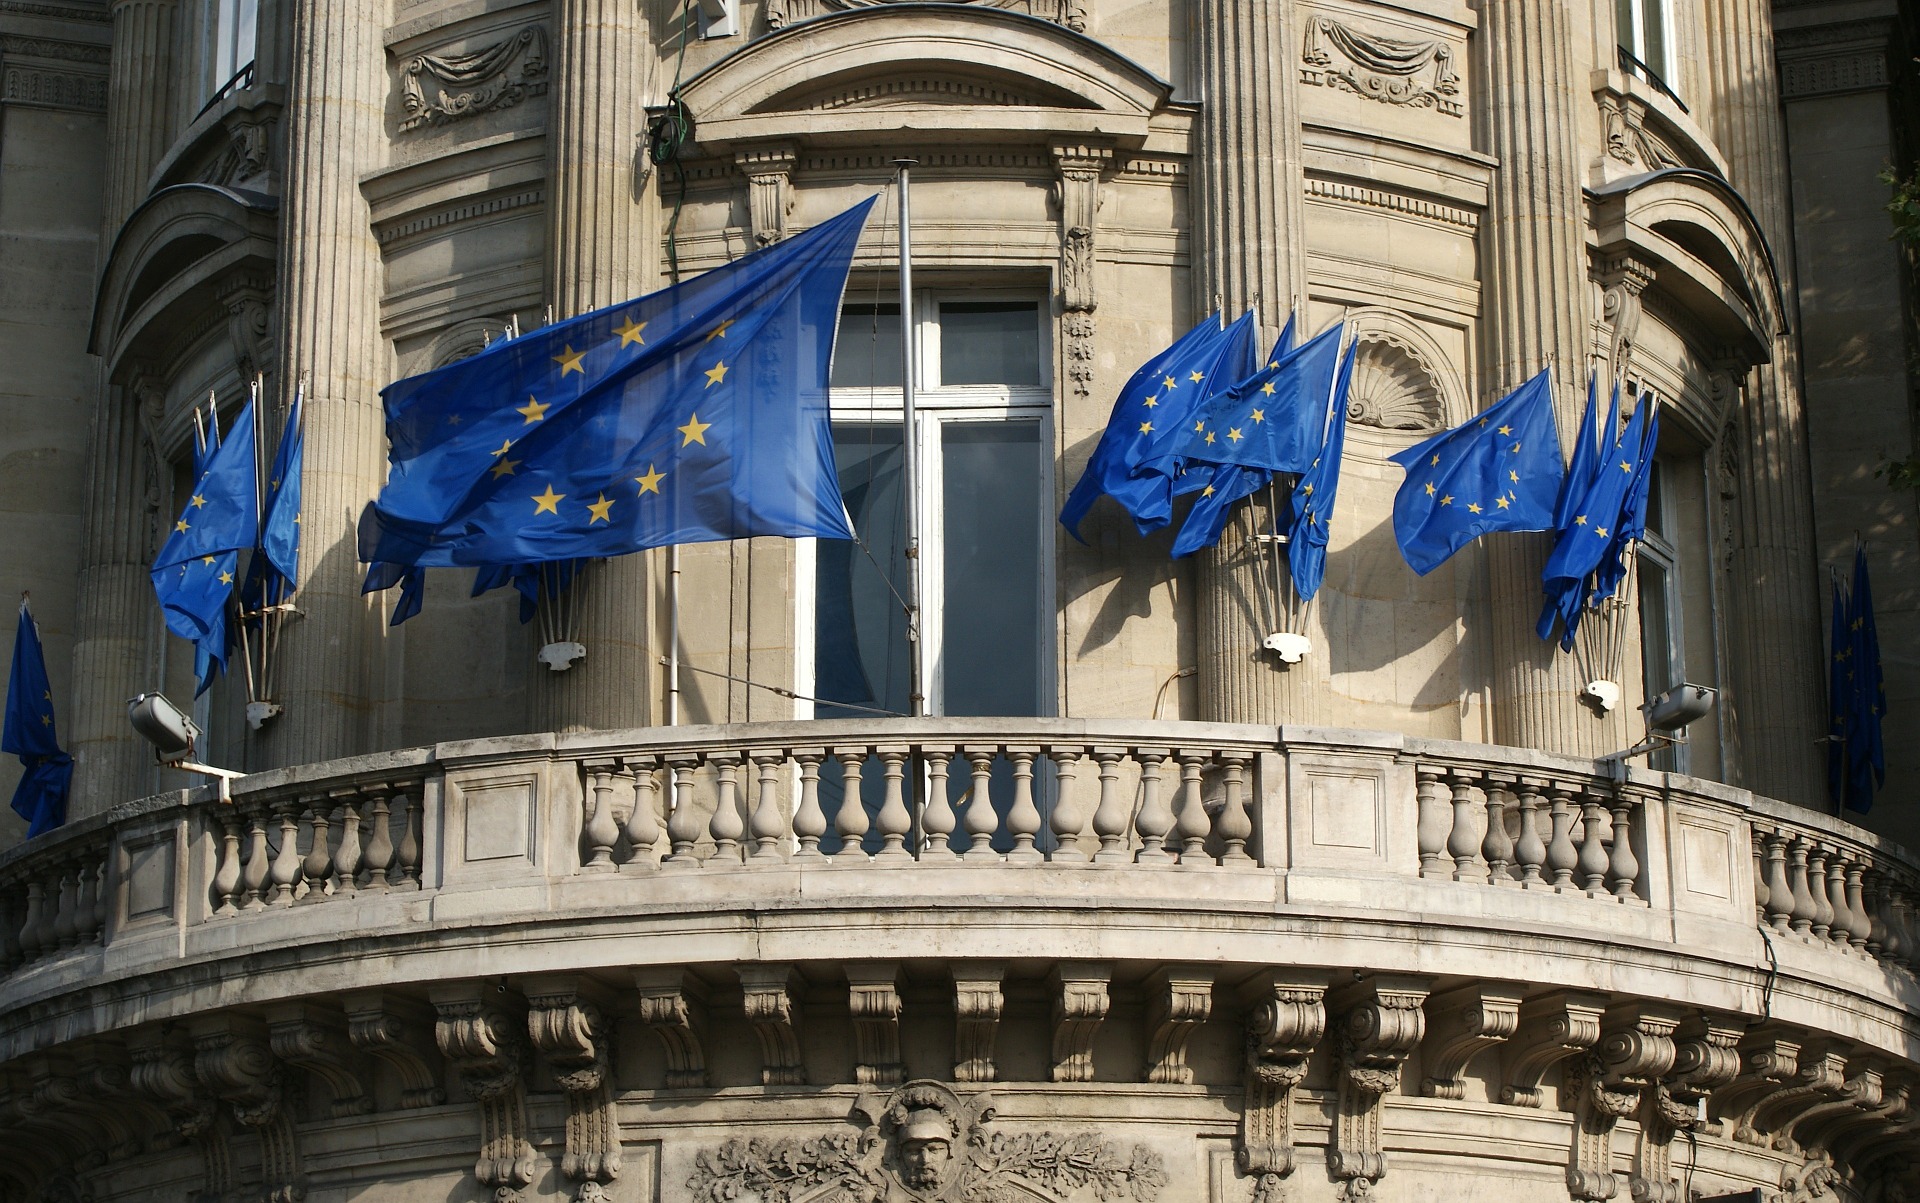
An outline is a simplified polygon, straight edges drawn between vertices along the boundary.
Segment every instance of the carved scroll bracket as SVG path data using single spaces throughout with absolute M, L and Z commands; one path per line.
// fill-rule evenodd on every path
M 1598 1048 L 1576 1061 L 1568 1073 L 1562 1102 L 1574 1112 L 1575 1122 L 1566 1180 L 1571 1198 L 1578 1200 L 1608 1201 L 1618 1193 L 1619 1184 L 1612 1170 L 1612 1135 L 1618 1120 L 1635 1113 L 1645 1096 L 1673 1066 L 1677 1055 L 1672 1036 L 1685 1014 L 1678 1009 L 1652 1004 L 1632 1004 L 1610 1010 L 1603 1020 L 1604 1034 Z
M 1471 1061 L 1481 1053 L 1510 1039 L 1518 1029 L 1523 989 L 1499 984 L 1478 984 L 1434 998 L 1427 1005 L 1433 1033 L 1425 1059 L 1426 1073 L 1421 1092 L 1428 1097 L 1458 1100 L 1465 1098 L 1464 1076 Z
M 567 1098 L 566 1143 L 561 1165 L 563 1175 L 580 1184 L 577 1197 L 581 1203 L 599 1203 L 606 1198 L 605 1185 L 618 1177 L 622 1166 L 620 1128 L 614 1100 L 609 1002 L 587 981 L 569 973 L 528 978 L 523 985 L 529 1005 L 528 1030 L 534 1046 L 543 1054 Z
M 706 1026 L 707 998 L 704 986 L 692 973 L 677 967 L 653 967 L 634 970 L 635 983 L 640 997 L 641 1019 L 662 1043 L 667 1063 L 666 1085 L 670 1088 L 705 1087 L 708 1083 L 704 1049 Z
M 1609 329 L 1608 367 L 1611 378 L 1621 379 L 1630 371 L 1632 354 L 1637 342 L 1637 333 L 1643 311 L 1641 296 L 1656 278 L 1657 270 L 1653 264 L 1637 255 L 1627 253 L 1609 257 L 1599 265 L 1596 278 L 1603 290 L 1602 317 Z
M 760 1042 L 762 1053 L 762 1081 L 764 1085 L 804 1085 L 806 1078 L 800 1043 L 801 994 L 803 983 L 796 970 L 790 965 L 760 963 L 739 966 L 745 1013 Z
M 996 1080 L 995 1045 L 998 1024 L 1004 1009 L 1003 983 L 1005 968 L 1002 962 L 957 962 L 953 969 L 956 1023 L 956 1060 L 953 1077 L 959 1082 L 990 1082 Z
M 350 1043 L 344 1018 L 312 1006 L 293 1002 L 276 1007 L 267 1014 L 272 1052 L 283 1061 L 307 1069 L 323 1081 L 330 1091 L 332 1115 L 337 1118 L 367 1114 L 374 1108 L 364 1061 Z
M 900 1016 L 902 1004 L 898 988 L 899 966 L 892 962 L 854 962 L 845 967 L 849 990 L 849 1005 L 856 1045 L 856 1081 L 863 1085 L 896 1085 L 905 1079 L 900 1050 Z
M 202 1157 L 204 1197 L 223 1198 L 234 1188 L 231 1153 L 215 1101 L 196 1076 L 191 1042 L 176 1031 L 158 1027 L 135 1030 L 126 1038 L 131 1062 L 129 1077 L 132 1088 L 164 1108 L 177 1134 L 196 1145 Z
M 349 1037 L 354 1047 L 388 1065 L 400 1082 L 402 1107 L 432 1106 L 445 1102 L 445 1094 L 433 1064 L 433 1011 L 409 1000 L 372 990 L 348 995 L 344 1000 Z
M 1109 1009 L 1108 987 L 1112 972 L 1111 966 L 1103 963 L 1061 962 L 1052 973 L 1053 1007 L 1052 1080 L 1058 1082 L 1084 1082 L 1093 1080 L 1092 1046 L 1095 1034 Z
M 238 372 L 243 380 L 251 380 L 258 374 L 268 374 L 274 369 L 275 345 L 272 310 L 273 282 L 269 276 L 241 273 L 227 278 L 219 284 L 218 300 L 228 311 L 228 330 Z
M 784 239 L 787 233 L 786 221 L 792 210 L 793 202 L 791 175 L 798 158 L 797 148 L 789 143 L 770 143 L 748 147 L 735 154 L 736 165 L 748 181 L 748 206 L 752 235 L 756 246 L 765 246 Z
M 1244 1103 L 1235 1162 L 1241 1174 L 1255 1179 L 1254 1203 L 1277 1203 L 1281 1196 L 1284 1178 L 1293 1171 L 1292 1092 L 1306 1077 L 1308 1059 L 1326 1031 L 1327 971 L 1274 969 L 1260 974 L 1245 988 L 1247 1047 Z
M 1425 1034 L 1424 1006 L 1430 983 L 1424 978 L 1378 975 L 1340 992 L 1334 1005 L 1340 1015 L 1338 1105 L 1329 1169 L 1334 1178 L 1343 1182 L 1343 1198 L 1351 1202 L 1371 1198 L 1373 1185 L 1386 1173 L 1381 1098 L 1399 1088 L 1401 1067 Z
M 528 1139 L 524 1100 L 528 1047 L 518 999 L 488 982 L 462 982 L 436 986 L 430 994 L 436 1012 L 435 1039 L 442 1054 L 453 1065 L 463 1088 L 478 1104 L 481 1122 L 481 1145 L 475 1168 L 476 1181 L 494 1191 L 495 1203 L 523 1203 L 521 1191 L 532 1183 L 536 1167 L 534 1150 Z
M 1507 1046 L 1504 1075 L 1507 1083 L 1501 1095 L 1502 1103 L 1535 1108 L 1542 1107 L 1545 1076 L 1560 1062 L 1592 1047 L 1600 1038 L 1602 1016 L 1608 1000 L 1600 995 L 1563 991 L 1532 1000 L 1522 1006 L 1516 1037 Z
M 1161 970 L 1148 980 L 1148 1044 L 1145 1081 L 1157 1083 L 1192 1084 L 1195 1075 L 1187 1062 L 1187 1046 L 1192 1033 L 1210 1017 L 1213 1000 L 1214 971 L 1208 967 L 1193 965 L 1174 965 Z
M 218 1097 L 229 1104 L 237 1122 L 254 1131 L 259 1138 L 262 1180 L 268 1203 L 298 1203 L 305 1195 L 303 1161 L 285 1092 L 281 1065 L 270 1049 L 266 1030 L 255 1018 L 229 1013 L 196 1018 L 192 1025 L 195 1075 Z
M 1064 344 L 1068 378 L 1077 396 L 1090 396 L 1093 374 L 1093 346 L 1097 300 L 1095 284 L 1095 247 L 1103 180 L 1114 167 L 1114 152 L 1111 146 L 1083 143 L 1056 143 L 1050 148 L 1057 175 L 1051 195 L 1061 223 L 1060 291 L 1062 296 Z
M 1677 1132 L 1699 1130 L 1706 1103 L 1714 1091 L 1733 1081 L 1739 1070 L 1738 1044 L 1746 1025 L 1745 1019 L 1706 1015 L 1689 1019 L 1676 1034 L 1676 1056 L 1670 1073 L 1651 1089 L 1643 1092 L 1633 1170 L 1629 1182 L 1634 1203 L 1687 1203 L 1682 1185 L 1673 1175 L 1670 1146 Z

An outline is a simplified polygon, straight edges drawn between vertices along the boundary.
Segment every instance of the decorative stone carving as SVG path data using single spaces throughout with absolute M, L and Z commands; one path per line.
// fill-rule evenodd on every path
M 1595 1050 L 1576 1060 L 1567 1073 L 1562 1102 L 1576 1116 L 1566 1180 L 1571 1198 L 1578 1200 L 1610 1201 L 1618 1192 L 1618 1182 L 1612 1170 L 1612 1133 L 1618 1121 L 1639 1109 L 1644 1095 L 1672 1068 L 1677 1054 L 1671 1038 L 1682 1017 L 1679 1011 L 1655 1005 L 1633 1004 L 1608 1014 L 1604 1039 Z
M 218 300 L 228 311 L 228 331 L 235 358 L 235 366 L 242 379 L 250 381 L 257 375 L 271 372 L 274 358 L 274 334 L 271 308 L 273 292 L 271 279 L 263 276 L 241 275 L 226 279 L 219 285 Z
M 735 154 L 736 165 L 747 178 L 750 224 L 756 246 L 766 246 L 786 237 L 786 219 L 792 211 L 793 199 L 790 178 L 797 159 L 797 150 L 792 144 L 780 143 L 741 150 Z
M 409 58 L 401 70 L 402 112 L 399 131 L 405 133 L 426 125 L 439 124 L 513 106 L 547 91 L 548 37 L 543 25 L 527 25 L 505 40 L 470 54 L 446 55 L 421 54 Z M 430 100 L 426 92 L 430 87 L 434 94 Z
M 955 3 L 969 3 L 984 7 L 1014 11 L 1048 20 L 1077 32 L 1086 30 L 1086 0 L 950 0 Z M 793 22 L 832 12 L 874 8 L 908 0 L 768 0 L 766 12 L 769 28 L 778 30 Z
M 745 1013 L 760 1041 L 762 1052 L 762 1081 L 764 1085 L 803 1085 L 806 1079 L 799 1038 L 800 1013 L 799 1000 L 800 978 L 792 967 L 784 964 L 748 964 L 739 967 Z
M 899 968 L 892 962 L 848 964 L 845 970 L 849 985 L 849 1005 L 856 1045 L 856 1081 L 863 1085 L 896 1085 L 904 1079 L 899 1040 L 899 1021 L 901 1002 L 897 986 Z
M 249 184 L 257 191 L 271 191 L 271 185 L 266 179 L 272 172 L 272 133 L 275 123 L 274 111 L 241 110 L 230 114 L 223 120 L 229 143 L 201 172 L 201 182 L 228 187 Z
M 434 1037 L 442 1054 L 452 1064 L 465 1091 L 477 1102 L 481 1124 L 481 1143 L 474 1173 L 479 1185 L 493 1189 L 495 1203 L 523 1203 L 522 1189 L 532 1183 L 536 1166 L 534 1149 L 527 1138 L 524 1098 L 527 1044 L 517 1017 L 507 1009 L 505 996 L 486 983 L 456 983 L 434 988 L 431 998 L 437 1014 Z
M 1092 1045 L 1095 1034 L 1109 1007 L 1108 987 L 1111 977 L 1111 965 L 1083 962 L 1061 962 L 1053 971 L 1051 985 L 1054 993 L 1051 1079 L 1057 1082 L 1084 1082 L 1093 1080 Z
M 393 1071 L 401 1085 L 401 1106 L 410 1108 L 445 1103 L 445 1093 L 429 1059 L 432 1025 L 430 1012 L 413 1003 L 375 990 L 348 995 L 344 1000 L 349 1038 L 354 1047 L 381 1061 Z
M 705 1087 L 708 1083 L 704 1049 L 706 1022 L 706 994 L 698 979 L 684 969 L 670 967 L 635 969 L 635 982 L 640 998 L 641 1019 L 661 1041 L 667 1061 L 666 1085 L 670 1088 Z
M 1321 15 L 1307 20 L 1302 40 L 1301 83 L 1344 88 L 1364 97 L 1400 106 L 1432 108 L 1450 116 L 1463 117 L 1464 110 L 1459 97 L 1459 76 L 1451 69 L 1452 47 L 1444 41 L 1412 42 L 1366 33 Z
M 1176 965 L 1159 970 L 1148 982 L 1148 1045 L 1145 1080 L 1154 1083 L 1191 1084 L 1195 1077 L 1187 1062 L 1187 1045 L 1193 1031 L 1210 1017 L 1213 999 L 1214 971 L 1209 967 L 1194 965 Z
M 373 1110 L 373 1100 L 360 1060 L 350 1043 L 344 1019 L 316 1007 L 296 1003 L 277 1006 L 268 1015 L 271 1048 L 276 1058 L 311 1071 L 325 1083 L 331 1094 L 331 1113 L 336 1118 L 367 1114 Z
M 1465 1098 L 1464 1075 L 1471 1061 L 1481 1053 L 1511 1038 L 1517 1030 L 1524 991 L 1517 987 L 1493 984 L 1472 986 L 1429 1000 L 1427 1007 L 1434 1036 L 1424 1060 L 1426 1072 L 1421 1091 L 1427 1097 L 1459 1100 Z
M 1051 194 L 1061 224 L 1060 292 L 1065 316 L 1063 322 L 1067 375 L 1077 396 L 1090 396 L 1093 373 L 1092 345 L 1095 332 L 1095 231 L 1102 202 L 1101 181 L 1114 162 L 1112 147 L 1098 145 L 1057 143 L 1050 148 L 1057 176 Z
M 610 1045 L 611 1032 L 602 1006 L 589 996 L 587 984 L 570 974 L 530 978 L 524 988 L 529 1003 L 528 1028 L 534 1046 L 545 1056 L 569 1102 L 561 1173 L 579 1183 L 579 1203 L 599 1203 L 606 1198 L 605 1185 L 619 1176 L 622 1162 L 620 1130 L 615 1104 Z
M 1776 1136 L 1783 1138 L 1779 1143 L 1791 1144 L 1785 1121 L 1797 1115 L 1807 1104 L 1842 1098 L 1847 1084 L 1847 1059 L 1844 1047 L 1829 1045 L 1802 1054 L 1793 1078 L 1760 1097 L 1750 1106 L 1733 1135 L 1736 1141 L 1764 1148 L 1776 1147 Z
M 1667 142 L 1644 126 L 1645 103 L 1607 90 L 1596 94 L 1596 101 L 1602 117 L 1606 155 L 1626 167 L 1638 171 L 1650 171 L 1689 165 Z
M 960 1082 L 990 1082 L 996 1080 L 995 1039 L 1004 1004 L 1001 986 L 1004 975 L 1004 965 L 997 962 L 961 962 L 954 965 L 956 1033 L 956 1060 L 953 1077 Z
M 215 1102 L 200 1083 L 194 1070 L 191 1043 L 160 1027 L 136 1030 L 126 1038 L 131 1063 L 129 1078 L 133 1090 L 154 1100 L 165 1110 L 177 1134 L 194 1144 L 202 1154 L 204 1197 L 221 1198 L 234 1188 L 232 1158 Z
M 1619 380 L 1629 372 L 1642 312 L 1641 296 L 1656 277 L 1655 266 L 1631 253 L 1610 257 L 1600 265 L 1597 278 L 1603 289 L 1603 320 L 1610 329 L 1609 370 L 1611 378 Z
M 1091 1132 L 1001 1134 L 990 1129 L 994 1113 L 991 1096 L 983 1093 L 964 1100 L 942 1083 L 917 1079 L 887 1095 L 862 1097 L 850 1117 L 855 1129 L 804 1140 L 737 1139 L 698 1154 L 688 1186 L 693 1203 L 722 1203 L 743 1198 L 798 1200 L 819 1197 L 858 1203 L 888 1203 L 899 1200 L 981 1203 L 1026 1198 L 1057 1201 L 1130 1199 L 1138 1203 L 1154 1203 L 1168 1178 L 1159 1156 L 1143 1146 L 1122 1149 Z
M 217 1014 L 196 1019 L 192 1025 L 195 1076 L 215 1095 L 229 1104 L 238 1122 L 258 1134 L 261 1172 L 267 1203 L 297 1203 L 305 1197 L 302 1157 L 284 1089 L 282 1069 L 256 1022 L 237 1014 Z
M 1707 1100 L 1715 1090 L 1733 1081 L 1739 1070 L 1738 1044 L 1746 1021 L 1709 1015 L 1689 1020 L 1677 1033 L 1676 1054 L 1670 1073 L 1653 1088 L 1643 1093 L 1640 1115 L 1640 1128 L 1629 1185 L 1634 1203 L 1687 1203 L 1682 1184 L 1673 1177 L 1670 1143 L 1678 1131 L 1699 1131 Z
M 1574 992 L 1559 992 L 1528 1002 L 1521 1007 L 1519 1034 L 1508 1047 L 1502 1103 L 1533 1108 L 1542 1107 L 1544 1078 L 1562 1060 L 1592 1047 L 1600 1039 L 1600 1021 L 1606 1005 L 1605 997 Z
M 1371 1198 L 1373 1184 L 1386 1173 L 1382 1128 L 1381 1097 L 1399 1088 L 1401 1066 L 1425 1034 L 1425 1015 L 1422 1007 L 1429 990 L 1425 979 L 1377 976 L 1340 995 L 1338 1106 L 1333 1145 L 1328 1157 L 1329 1173 L 1344 1184 L 1342 1197 L 1350 1201 Z
M 1247 1020 L 1247 1059 L 1244 1102 L 1235 1161 L 1240 1174 L 1254 1178 L 1254 1203 L 1278 1203 L 1285 1178 L 1294 1169 L 1291 1093 L 1305 1078 L 1308 1059 L 1326 1030 L 1325 972 L 1272 970 L 1256 978 Z
M 1354 423 L 1392 430 L 1436 430 L 1444 425 L 1440 391 L 1432 371 L 1419 350 L 1390 334 L 1369 332 L 1361 336 L 1348 403 L 1348 419 Z

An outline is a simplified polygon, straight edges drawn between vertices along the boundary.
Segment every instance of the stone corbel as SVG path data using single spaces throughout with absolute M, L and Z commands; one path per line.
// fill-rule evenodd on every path
M 134 1091 L 152 1100 L 165 1111 L 175 1133 L 197 1146 L 203 1160 L 203 1197 L 224 1198 L 234 1187 L 231 1153 L 214 1099 L 199 1081 L 195 1071 L 191 1042 L 166 1028 L 152 1027 L 134 1031 L 126 1039 L 130 1059 L 129 1082 Z
M 748 181 L 748 208 L 752 235 L 756 246 L 766 246 L 784 239 L 787 233 L 786 220 L 791 212 L 793 201 L 791 174 L 797 162 L 797 148 L 787 142 L 753 146 L 736 152 L 735 164 Z
M 83 1043 L 75 1052 L 72 1071 L 75 1082 L 91 1106 L 102 1112 L 112 1112 L 115 1120 L 130 1128 L 132 1151 L 170 1147 L 176 1142 L 176 1133 L 170 1117 L 161 1107 L 131 1091 L 130 1061 L 124 1046 L 105 1041 Z
M 704 1049 L 706 1025 L 706 995 L 703 985 L 692 973 L 677 967 L 652 967 L 635 969 L 634 978 L 640 1001 L 641 1020 L 661 1041 L 667 1062 L 666 1085 L 670 1088 L 695 1088 L 708 1086 Z
M 99 1160 L 101 1151 L 69 1121 L 69 1117 L 44 1105 L 34 1082 L 18 1072 L 0 1072 L 0 1146 L 8 1155 L 0 1158 L 0 1190 L 12 1189 L 8 1197 L 30 1198 L 49 1181 L 58 1182 L 63 1173 L 71 1173 L 75 1167 Z
M 1683 1188 L 1672 1172 L 1671 1143 L 1678 1131 L 1698 1131 L 1712 1092 L 1733 1081 L 1739 1070 L 1738 1044 L 1747 1023 L 1743 1019 L 1704 1015 L 1686 1021 L 1676 1035 L 1676 1056 L 1670 1073 L 1643 1095 L 1640 1114 L 1640 1129 L 1629 1183 L 1634 1203 L 1688 1203 Z
M 1373 1186 L 1386 1172 L 1383 1139 L 1382 1097 L 1399 1089 L 1401 1067 L 1425 1034 L 1425 1014 L 1422 1007 L 1429 993 L 1429 982 L 1423 978 L 1377 975 L 1340 992 L 1333 1005 L 1338 1015 L 1338 1104 L 1328 1171 L 1344 1184 L 1342 1197 L 1351 1202 L 1371 1198 Z
M 373 1110 L 373 1101 L 363 1060 L 351 1044 L 344 1019 L 313 1006 L 292 1002 L 274 1007 L 267 1015 L 272 1053 L 279 1059 L 312 1072 L 326 1084 L 331 1094 L 331 1114 L 336 1118 L 367 1114 Z
M 1095 1034 L 1110 1008 L 1108 986 L 1111 979 L 1111 966 L 1103 963 L 1061 962 L 1054 969 L 1050 982 L 1053 998 L 1052 1080 L 1058 1082 L 1087 1082 L 1093 1079 L 1092 1046 Z
M 1885 1083 L 1882 1067 L 1875 1062 L 1867 1061 L 1848 1064 L 1849 1073 L 1836 1096 L 1810 1099 L 1780 1123 L 1772 1143 L 1774 1149 L 1792 1156 L 1801 1156 L 1817 1150 L 1825 1152 L 1819 1134 L 1838 1117 L 1852 1116 L 1877 1109 L 1883 1103 Z
M 249 381 L 272 370 L 274 358 L 274 335 L 272 310 L 273 282 L 272 277 L 241 273 L 229 277 L 219 284 L 217 298 L 228 314 L 228 331 L 237 370 L 242 380 Z
M 1685 1014 L 1678 1009 L 1652 1004 L 1629 1004 L 1609 1011 L 1603 1020 L 1603 1038 L 1596 1049 L 1575 1061 L 1567 1073 L 1562 1102 L 1576 1117 L 1566 1177 L 1571 1199 L 1600 1201 L 1611 1200 L 1620 1186 L 1612 1169 L 1612 1135 L 1619 1120 L 1637 1112 L 1644 1096 L 1673 1068 L 1677 1052 L 1672 1038 Z
M 1521 1008 L 1517 1035 L 1506 1047 L 1502 1103 L 1538 1109 L 1543 1105 L 1545 1076 L 1558 1064 L 1591 1048 L 1600 1039 L 1601 1019 L 1608 1002 L 1604 996 L 1563 990 L 1525 1003 Z
M 1292 1092 L 1306 1077 L 1308 1059 L 1325 1034 L 1327 972 L 1310 970 L 1268 970 L 1248 985 L 1247 1058 L 1245 1073 L 1245 1096 L 1235 1160 L 1240 1174 L 1254 1178 L 1254 1203 L 1277 1203 L 1282 1193 L 1283 1179 L 1293 1171 L 1295 1154 L 1292 1132 Z
M 1518 1029 L 1524 990 L 1498 983 L 1474 985 L 1427 1000 L 1431 1035 L 1423 1062 L 1427 1070 L 1421 1092 L 1427 1097 L 1460 1100 L 1465 1097 L 1464 1076 L 1471 1061 L 1481 1053 L 1510 1039 Z
M 794 967 L 782 964 L 748 964 L 739 967 L 745 1013 L 760 1042 L 762 1053 L 762 1081 L 764 1085 L 805 1085 L 806 1077 L 800 1042 L 801 998 L 802 981 Z
M 493 1191 L 495 1203 L 523 1203 L 522 1190 L 532 1183 L 536 1167 L 535 1152 L 528 1139 L 524 1100 L 528 1050 L 524 1024 L 510 1008 L 516 1001 L 488 982 L 459 982 L 435 986 L 429 995 L 436 1012 L 435 1037 L 439 1050 L 455 1070 L 464 1090 L 477 1103 L 481 1124 L 481 1142 L 474 1172 L 478 1184 Z
M 1818 1131 L 1807 1134 L 1809 1141 L 1828 1151 L 1836 1164 L 1865 1166 L 1869 1160 L 1861 1154 L 1878 1144 L 1900 1138 L 1903 1132 L 1911 1139 L 1920 1123 L 1916 1116 L 1916 1099 L 1920 1099 L 1920 1085 L 1908 1073 L 1890 1075 L 1883 1084 L 1883 1099 L 1877 1107 L 1842 1116 Z
M 416 1003 L 376 990 L 347 995 L 343 1001 L 352 1045 L 391 1068 L 401 1085 L 401 1106 L 408 1108 L 444 1104 L 446 1096 L 432 1062 L 432 1012 Z
M 1749 1107 L 1734 1135 L 1735 1141 L 1763 1148 L 1777 1147 L 1780 1143 L 1775 1137 L 1784 1138 L 1787 1145 L 1791 1144 L 1787 1124 L 1811 1105 L 1844 1098 L 1847 1085 L 1847 1057 L 1844 1045 L 1830 1044 L 1807 1049 L 1799 1058 L 1798 1070 L 1792 1080 L 1760 1098 Z
M 1056 175 L 1052 196 L 1060 217 L 1061 237 L 1060 282 L 1067 375 L 1076 396 L 1090 396 L 1093 374 L 1093 346 L 1097 300 L 1095 285 L 1095 246 L 1103 179 L 1114 163 L 1114 150 L 1109 146 L 1078 143 L 1054 143 L 1051 148 Z
M 1194 965 L 1174 965 L 1161 970 L 1148 980 L 1148 1045 L 1145 1080 L 1152 1083 L 1191 1084 L 1195 1076 L 1187 1061 L 1187 1045 L 1193 1031 L 1210 1017 L 1213 999 L 1214 972 L 1211 968 Z
M 117 1160 L 143 1152 L 143 1105 L 130 1108 L 120 1096 L 126 1083 L 125 1071 L 116 1066 L 96 1063 L 97 1072 L 85 1080 L 73 1057 L 60 1050 L 27 1058 L 24 1065 L 35 1110 L 66 1129 L 89 1155 Z
M 1005 967 L 1001 962 L 958 962 L 953 969 L 955 994 L 956 1042 L 955 1080 L 962 1082 L 991 1082 L 996 1080 L 995 1045 L 998 1024 L 1004 1008 L 1003 982 Z
M 1720 1135 L 1745 1142 L 1738 1134 L 1743 1130 L 1751 1131 L 1751 1121 L 1754 1110 L 1769 1097 L 1792 1084 L 1797 1074 L 1802 1042 L 1772 1031 L 1749 1035 L 1740 1049 L 1740 1071 L 1732 1083 L 1717 1093 L 1713 1100 L 1713 1110 L 1716 1114 L 1715 1131 Z
M 1597 278 L 1603 290 L 1603 318 L 1610 330 L 1608 364 L 1612 379 L 1621 381 L 1628 372 L 1642 314 L 1641 296 L 1657 275 L 1653 264 L 1634 254 L 1626 253 L 1608 257 L 1601 263 Z
M 618 1177 L 622 1166 L 620 1126 L 614 1100 L 610 1023 L 606 1017 L 612 1010 L 587 981 L 568 973 L 530 978 L 523 985 L 529 1005 L 528 1028 L 534 1047 L 544 1055 L 568 1101 L 562 1174 L 580 1184 L 576 1197 L 581 1203 L 604 1203 L 609 1197 L 606 1185 Z
M 845 966 L 849 989 L 849 1008 L 856 1044 L 855 1080 L 862 1085 L 897 1085 L 904 1080 L 904 1068 L 900 1053 L 899 1024 L 901 1001 L 898 989 L 899 966 L 892 962 L 856 962 Z
M 192 1024 L 195 1075 L 214 1095 L 228 1103 L 237 1122 L 257 1133 L 260 1148 L 261 1172 L 267 1203 L 296 1203 L 305 1196 L 304 1169 L 280 1063 L 271 1050 L 264 1026 L 251 1017 L 233 1013 L 197 1017 Z

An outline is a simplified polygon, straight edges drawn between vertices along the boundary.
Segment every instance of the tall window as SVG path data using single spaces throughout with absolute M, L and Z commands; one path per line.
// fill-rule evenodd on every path
M 211 98 L 231 89 L 246 86 L 239 76 L 253 65 L 256 55 L 256 39 L 258 0 L 206 0 L 205 15 L 206 44 L 208 56 L 204 94 Z
M 1684 680 L 1684 620 L 1674 536 L 1669 520 L 1671 508 L 1667 494 L 1669 468 L 1660 459 L 1654 460 L 1648 498 L 1646 536 L 1639 549 L 1636 569 L 1640 620 L 1644 693 L 1649 701 Z M 1687 771 L 1686 748 L 1682 746 L 1666 748 L 1651 754 L 1650 766 L 1671 771 Z
M 860 542 L 821 540 L 815 544 L 813 597 L 802 600 L 804 630 L 811 626 L 816 717 L 850 717 L 878 710 L 906 715 L 910 709 L 911 656 L 904 603 L 909 593 L 904 524 L 905 453 L 909 438 L 917 451 L 922 583 L 920 659 L 928 714 L 1041 716 L 1052 711 L 1050 538 L 1051 412 L 1043 305 L 1032 296 L 927 292 L 912 299 L 916 355 L 916 432 L 903 431 L 899 304 L 851 301 L 843 311 L 833 373 L 833 433 L 838 475 Z
M 1622 67 L 1630 73 L 1643 76 L 1652 75 L 1649 81 L 1668 91 L 1670 53 L 1669 46 L 1671 24 L 1667 6 L 1670 0 L 1615 0 L 1618 46 L 1632 61 L 1623 61 Z

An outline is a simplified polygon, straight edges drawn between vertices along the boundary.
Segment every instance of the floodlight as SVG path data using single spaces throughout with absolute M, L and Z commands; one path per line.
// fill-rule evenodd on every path
M 167 766 L 217 779 L 219 801 L 231 803 L 229 782 L 246 774 L 199 763 L 192 759 L 201 730 L 193 720 L 158 691 L 139 694 L 127 704 L 129 721 L 137 733 L 154 747 L 159 761 Z
M 1716 692 L 1715 688 L 1683 682 L 1653 700 L 1645 707 L 1647 724 L 1651 730 L 1668 731 L 1682 729 L 1710 712 L 1715 702 Z

